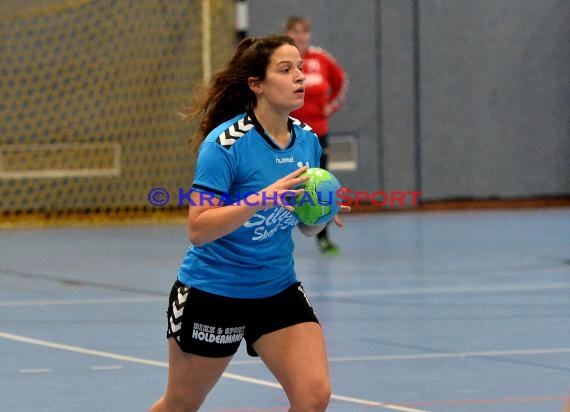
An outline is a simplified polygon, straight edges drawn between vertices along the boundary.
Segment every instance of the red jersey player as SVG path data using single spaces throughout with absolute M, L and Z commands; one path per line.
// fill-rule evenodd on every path
M 311 45 L 311 22 L 305 17 L 293 16 L 288 19 L 285 26 L 285 34 L 292 38 L 298 47 L 304 62 L 304 72 L 306 76 L 305 85 L 305 98 L 304 105 L 299 109 L 291 113 L 291 116 L 296 118 L 309 125 L 319 137 L 323 152 L 320 161 L 320 168 L 328 169 L 328 158 L 327 154 L 328 148 L 329 117 L 340 108 L 345 98 L 348 82 L 347 74 L 331 55 L 323 49 Z M 323 253 L 335 255 L 339 253 L 337 248 L 329 239 L 326 228 L 317 235 L 319 247 Z

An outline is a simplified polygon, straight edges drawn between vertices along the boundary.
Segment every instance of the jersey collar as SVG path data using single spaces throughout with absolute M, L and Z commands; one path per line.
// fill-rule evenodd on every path
M 252 110 L 247 112 L 247 116 L 250 118 L 253 123 L 256 130 L 262 137 L 273 149 L 278 150 L 286 150 L 291 148 L 294 144 L 296 139 L 296 135 L 291 118 L 288 118 L 288 128 L 291 134 L 291 137 L 288 145 L 283 149 L 278 146 L 274 141 L 265 131 Z

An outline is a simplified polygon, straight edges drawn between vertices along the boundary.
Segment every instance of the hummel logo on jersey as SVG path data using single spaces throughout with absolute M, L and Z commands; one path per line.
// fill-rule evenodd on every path
M 276 158 L 276 163 L 282 164 L 285 163 L 293 163 L 294 161 L 294 157 L 292 156 L 290 157 Z

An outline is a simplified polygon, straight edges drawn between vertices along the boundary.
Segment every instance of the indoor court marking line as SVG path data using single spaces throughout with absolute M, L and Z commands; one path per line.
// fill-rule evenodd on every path
M 169 296 L 164 295 L 164 297 L 132 297 L 112 298 L 90 299 L 62 299 L 40 300 L 35 301 L 31 300 L 26 300 L 8 301 L 0 302 L 0 307 L 18 307 L 41 306 L 73 305 L 102 304 L 119 304 L 142 303 L 165 303 Z
M 123 361 L 157 367 L 168 368 L 168 363 L 130 356 L 122 355 L 110 352 L 100 351 L 64 344 L 57 343 L 4 332 L 0 332 L 0 338 L 40 346 L 61 350 Z M 345 396 L 332 394 L 330 399 L 368 406 L 403 412 L 429 412 L 425 410 L 413 408 L 400 405 L 380 402 Z M 236 374 L 224 372 L 222 377 L 274 388 L 282 389 L 281 385 L 277 383 Z
M 567 348 L 541 348 L 531 349 L 492 351 L 468 352 L 432 353 L 401 355 L 387 355 L 373 356 L 351 357 L 337 357 L 333 360 L 337 362 L 352 361 L 379 361 L 402 360 L 444 359 L 449 358 L 489 357 L 521 356 L 522 355 L 538 355 L 555 354 L 570 353 L 570 348 L 566 347 Z
M 470 293 L 490 293 L 513 292 L 524 292 L 557 291 L 570 289 L 570 283 L 549 283 L 545 284 L 510 284 L 493 286 L 473 287 L 434 287 L 399 289 L 375 289 L 329 292 L 310 292 L 310 298 L 329 297 L 340 297 L 344 298 L 370 296 L 392 296 L 415 295 L 457 294 Z M 50 306 L 63 305 L 108 304 L 166 302 L 167 295 L 152 297 L 146 296 L 134 297 L 90 299 L 63 299 L 41 300 L 26 300 L 8 301 L 0 302 L 0 307 Z
M 356 362 L 414 360 L 462 358 L 477 357 L 503 357 L 512 356 L 535 355 L 561 354 L 570 353 L 570 347 L 564 348 L 541 348 L 513 350 L 491 351 L 469 352 L 458 352 L 440 353 L 442 352 L 413 354 L 391 355 L 365 356 L 341 357 L 329 357 L 329 362 Z M 236 360 L 231 363 L 236 365 L 261 364 L 260 360 Z
M 19 372 L 22 373 L 48 373 L 52 371 L 52 369 L 48 368 L 38 368 L 34 369 L 20 369 Z
M 562 395 L 556 396 L 527 396 L 483 399 L 464 399 L 442 400 L 438 400 L 423 402 L 416 402 L 408 404 L 411 406 L 420 406 L 424 407 L 429 406 L 435 407 L 436 406 L 451 406 L 474 405 L 495 405 L 506 404 L 510 405 L 515 404 L 523 404 L 545 402 L 552 402 L 565 401 L 569 397 Z
M 116 370 L 124 368 L 120 365 L 108 365 L 106 366 L 91 366 L 90 369 L 95 370 Z
M 466 287 L 462 286 L 454 287 L 434 287 L 416 288 L 394 289 L 373 289 L 330 292 L 313 292 L 309 294 L 310 298 L 321 297 L 342 297 L 383 296 L 418 295 L 451 294 L 476 293 L 487 293 L 544 291 L 570 289 L 570 283 L 549 283 L 545 284 L 508 284 L 492 286 Z

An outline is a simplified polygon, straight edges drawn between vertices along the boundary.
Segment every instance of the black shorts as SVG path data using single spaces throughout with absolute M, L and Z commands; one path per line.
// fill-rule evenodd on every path
M 258 356 L 252 346 L 255 341 L 265 334 L 297 324 L 305 322 L 319 323 L 299 281 L 276 295 L 267 298 L 251 299 L 229 298 L 186 286 L 177 280 L 174 284 L 170 294 L 167 316 L 168 327 L 167 338 L 173 337 L 184 352 L 207 357 L 224 357 L 234 355 L 244 337 L 246 341 L 248 355 Z

